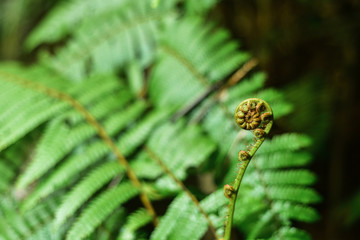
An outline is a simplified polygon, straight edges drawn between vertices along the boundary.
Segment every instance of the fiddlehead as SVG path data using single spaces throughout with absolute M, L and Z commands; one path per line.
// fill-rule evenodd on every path
M 240 150 L 238 156 L 238 160 L 242 163 L 240 167 L 235 180 L 232 186 L 226 184 L 224 187 L 224 195 L 230 200 L 229 206 L 229 210 L 227 219 L 225 225 L 226 226 L 224 240 L 229 240 L 230 239 L 232 223 L 236 200 L 238 192 L 243 176 L 248 165 L 255 153 L 261 145 L 265 139 L 265 137 L 269 132 L 272 126 L 273 122 L 273 115 L 272 110 L 269 104 L 263 100 L 256 98 L 251 98 L 243 101 L 238 105 L 235 111 L 235 120 L 238 125 L 242 128 L 248 130 L 252 130 L 255 137 L 255 142 L 252 146 L 248 151 Z

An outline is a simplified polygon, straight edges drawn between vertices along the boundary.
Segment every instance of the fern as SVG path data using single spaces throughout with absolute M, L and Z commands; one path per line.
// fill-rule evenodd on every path
M 203 22 L 199 19 L 195 18 L 189 18 L 176 25 L 170 25 L 167 30 L 163 34 L 156 64 L 150 78 L 149 94 L 153 101 L 159 106 L 169 106 L 174 105 L 178 107 L 193 100 L 195 96 L 205 91 L 207 87 L 223 78 L 248 58 L 247 54 L 237 52 L 237 44 L 229 40 L 229 36 L 227 32 L 218 29 L 214 34 L 212 25 L 203 26 Z M 183 45 L 186 40 L 192 38 L 191 44 Z M 219 46 L 223 46 L 222 51 L 217 51 Z M 168 69 L 172 69 L 172 74 L 168 74 Z M 180 75 L 182 80 L 178 81 Z M 183 91 L 178 91 L 178 89 L 183 89 Z
M 118 206 L 134 196 L 138 193 L 138 190 L 134 188 L 131 184 L 127 183 L 123 183 L 115 188 L 109 190 L 97 198 L 87 207 L 76 221 L 69 231 L 67 235 L 67 239 L 81 239 L 85 237 L 91 233 L 94 229 L 97 226 Z
M 223 235 L 227 200 L 223 193 L 223 184 L 232 182 L 238 167 L 236 158 L 238 149 L 246 148 L 251 139 L 249 135 L 238 131 L 233 120 L 233 112 L 240 100 L 250 97 L 261 97 L 272 105 L 276 120 L 294 110 L 293 106 L 286 100 L 282 91 L 270 88 L 264 89 L 265 73 L 251 71 L 256 65 L 254 59 L 245 64 L 249 57 L 231 37 L 230 33 L 204 17 L 218 1 L 141 0 L 87 1 L 72 0 L 58 2 L 29 36 L 26 42 L 27 51 L 37 49 L 41 52 L 39 61 L 29 66 L 13 63 L 0 63 L 0 151 L 0 239 L 202 239 L 209 228 L 218 239 Z M 310 239 L 309 234 L 293 226 L 292 221 L 311 223 L 320 218 L 313 206 L 322 199 L 312 187 L 316 180 L 316 175 L 304 167 L 312 161 L 312 156 L 304 149 L 311 145 L 311 139 L 305 135 L 292 133 L 274 136 L 265 142 L 250 165 L 241 187 L 234 219 L 235 227 L 248 239 Z M 143 200 L 146 195 L 163 214 L 157 227 L 150 225 L 158 219 L 149 209 L 150 203 Z M 211 190 L 206 190 L 201 181 L 203 174 L 212 178 Z M 138 196 L 144 206 L 132 199 Z M 46 50 L 48 44 L 54 52 Z
M 149 140 L 148 145 L 163 161 L 166 166 L 181 180 L 184 180 L 186 173 L 186 169 L 193 167 L 197 167 L 206 160 L 211 153 L 215 150 L 215 146 L 212 142 L 201 136 L 200 130 L 194 126 L 193 127 L 189 127 L 184 131 L 179 132 L 183 125 L 180 123 L 174 126 L 170 125 L 166 125 L 158 129 Z M 174 190 L 178 188 L 168 175 L 157 180 L 156 185 L 160 190 L 165 192 Z
M 59 40 L 69 34 L 73 31 L 73 26 L 77 26 L 81 25 L 84 20 L 109 12 L 115 8 L 119 8 L 123 6 L 127 1 L 109 1 L 105 2 L 97 0 L 94 0 L 85 2 L 81 1 L 66 1 L 61 3 L 57 6 L 50 12 L 42 22 L 30 35 L 27 40 L 26 45 L 28 49 L 32 49 L 42 43 L 50 43 Z
M 87 22 L 82 24 L 74 34 L 74 39 L 68 43 L 66 47 L 59 50 L 54 58 L 44 58 L 48 65 L 60 72 L 63 75 L 72 79 L 79 80 L 84 79 L 87 75 L 87 69 L 91 69 L 90 74 L 114 72 L 115 69 L 133 60 L 138 60 L 142 65 L 146 65 L 152 60 L 156 43 L 156 36 L 159 29 L 159 24 L 172 15 L 171 5 L 170 8 L 165 4 L 157 8 L 152 8 L 149 1 L 137 1 L 127 1 L 127 3 L 119 4 L 118 12 L 117 10 L 108 5 L 110 11 L 98 17 L 94 21 L 89 17 Z M 111 58 L 107 57 L 111 54 Z
M 58 199 L 52 199 L 43 203 L 42 205 L 36 207 L 30 211 L 21 216 L 16 212 L 16 202 L 8 198 L 4 198 L 0 205 L 0 210 L 2 217 L 1 222 L 4 227 L 2 233 L 3 236 L 6 236 L 6 239 L 40 239 L 37 237 L 43 235 L 46 230 L 50 234 L 51 221 L 53 217 L 53 213 L 58 204 Z M 60 228 L 55 234 L 51 234 L 52 238 L 49 239 L 60 239 L 66 228 Z
M 92 172 L 71 191 L 64 199 L 63 203 L 58 209 L 56 214 L 56 218 L 54 223 L 56 227 L 60 226 L 65 221 L 67 217 L 73 215 L 77 208 L 81 206 L 93 194 L 102 187 L 106 183 L 119 174 L 125 170 L 119 166 L 119 164 L 113 162 L 107 163 L 109 164 L 104 164 L 100 167 Z
M 143 226 L 151 222 L 151 217 L 145 209 L 138 209 L 138 210 L 130 215 L 127 219 L 127 221 L 124 226 L 123 226 L 117 239 L 120 240 L 135 240 L 136 238 L 136 230 Z
M 268 228 L 268 232 L 274 232 L 274 237 L 281 232 L 282 227 L 289 226 L 290 220 L 304 221 L 309 222 L 316 221 L 319 217 L 316 211 L 307 204 L 316 203 L 321 199 L 318 194 L 307 186 L 314 183 L 316 179 L 312 173 L 304 169 L 287 170 L 291 167 L 302 167 L 309 162 L 307 155 L 300 152 L 298 156 L 300 160 L 293 162 L 292 155 L 285 154 L 291 149 L 298 150 L 309 144 L 308 138 L 301 135 L 290 134 L 280 136 L 276 137 L 272 140 L 267 142 L 266 146 L 260 149 L 244 180 L 244 185 L 240 188 L 244 195 L 248 195 L 257 200 L 252 203 L 243 198 L 238 199 L 240 207 L 236 210 L 242 213 L 234 217 L 237 225 L 243 229 L 251 228 L 248 232 L 248 239 L 266 236 L 260 234 Z M 267 162 L 273 163 L 273 154 L 279 154 L 284 157 L 289 156 L 289 158 L 281 158 L 280 164 L 272 165 L 268 165 Z M 256 223 L 256 227 L 252 227 L 248 219 L 254 214 L 259 216 L 259 222 Z M 266 200 L 267 204 L 262 203 L 262 199 Z M 285 141 L 291 138 L 292 142 Z M 297 230 L 293 230 L 293 232 L 302 232 Z
M 154 240 L 169 239 L 200 239 L 205 232 L 207 228 L 207 223 L 205 219 L 199 212 L 197 208 L 193 204 L 188 196 L 184 195 L 179 195 L 172 203 L 168 209 L 167 213 L 165 215 L 162 219 L 159 226 L 153 233 L 150 239 Z M 201 201 L 201 205 L 210 213 L 214 213 L 224 206 L 226 202 L 226 198 L 223 196 L 222 191 L 218 191 L 209 196 Z M 224 219 L 224 215 L 219 217 Z
M 72 128 L 72 132 L 66 122 L 67 112 L 65 116 L 61 116 L 53 121 L 46 131 L 42 140 L 38 146 L 37 153 L 27 171 L 18 182 L 18 187 L 23 187 L 27 185 L 35 179 L 45 173 L 67 154 L 77 145 L 95 134 L 95 130 L 91 126 L 87 125 L 80 126 L 76 125 L 76 129 Z M 101 100 L 100 104 L 97 103 L 94 107 L 95 108 L 101 107 L 101 111 L 93 111 L 96 118 L 107 113 L 102 109 L 105 109 L 109 114 L 115 107 L 111 105 L 104 105 L 103 101 L 107 103 L 107 97 L 105 100 Z M 96 94 L 105 94 L 110 91 L 114 91 L 113 84 L 103 84 L 102 86 Z M 121 105 L 126 103 L 129 98 L 123 94 L 122 96 L 123 102 L 119 102 L 113 98 L 112 104 L 117 107 L 121 107 Z M 89 102 L 98 100 L 96 95 L 92 96 L 91 92 L 87 92 L 86 96 L 82 96 L 81 100 L 85 99 Z M 56 147 L 59 143 L 61 147 Z

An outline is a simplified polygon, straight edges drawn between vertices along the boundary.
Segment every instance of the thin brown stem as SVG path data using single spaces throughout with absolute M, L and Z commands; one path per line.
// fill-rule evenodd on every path
M 172 118 L 173 122 L 190 112 L 203 102 L 207 97 L 211 95 L 216 91 L 218 91 L 216 95 L 215 96 L 214 102 L 218 101 L 221 97 L 224 91 L 237 83 L 245 77 L 247 73 L 257 66 L 258 62 L 258 60 L 254 58 L 247 62 L 239 69 L 234 73 L 225 81 L 218 82 L 209 87 L 202 93 L 193 101 L 189 104 L 185 106 L 176 113 L 174 115 Z M 209 104 L 208 107 L 212 107 L 212 104 Z M 202 117 L 205 114 L 201 114 Z M 207 108 L 205 108 L 206 112 Z
M 28 80 L 6 72 L 0 71 L 1 75 L 6 76 L 1 80 L 12 82 L 21 86 L 44 94 L 55 99 L 68 103 L 71 107 L 81 114 L 90 125 L 93 126 L 99 136 L 115 155 L 120 164 L 124 166 L 127 174 L 130 180 L 134 185 L 136 187 L 140 189 L 140 198 L 143 204 L 153 218 L 153 222 L 155 226 L 159 223 L 154 209 L 147 195 L 143 191 L 140 182 L 131 168 L 128 162 L 123 155 L 116 145 L 110 137 L 105 130 L 95 118 L 83 105 L 70 95 L 66 93 L 60 91 L 49 87 L 39 83 Z
M 230 77 L 222 88 L 222 90 L 230 87 L 236 84 L 237 83 L 246 76 L 246 74 L 258 65 L 258 60 L 254 58 L 252 58 L 247 62 Z
M 183 183 L 183 182 L 176 177 L 172 172 L 164 163 L 156 153 L 152 151 L 149 147 L 145 146 L 145 150 L 151 158 L 152 159 L 154 160 L 160 165 L 167 175 L 169 175 L 180 187 L 190 198 L 195 205 L 199 210 L 202 215 L 204 216 L 208 223 L 211 231 L 216 238 L 217 239 L 221 238 L 217 235 L 216 230 L 211 220 L 208 215 L 205 211 L 201 206 L 199 201 L 198 200 L 189 190 Z

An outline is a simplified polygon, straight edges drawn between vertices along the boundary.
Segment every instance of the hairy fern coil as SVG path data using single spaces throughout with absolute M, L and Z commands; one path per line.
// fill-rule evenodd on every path
M 255 141 L 248 151 L 243 150 L 239 151 L 238 158 L 242 163 L 239 169 L 235 180 L 232 186 L 227 184 L 224 187 L 224 193 L 225 197 L 229 198 L 229 211 L 225 226 L 225 231 L 224 240 L 230 240 L 231 234 L 231 229 L 233 220 L 235 205 L 236 200 L 240 185 L 246 169 L 250 161 L 265 139 L 265 137 L 269 132 L 272 126 L 273 122 L 273 115 L 272 110 L 269 104 L 262 99 L 254 98 L 250 98 L 241 102 L 237 107 L 235 111 L 235 120 L 238 125 L 242 128 L 248 130 L 252 130 L 255 137 Z
M 253 130 L 262 125 L 265 126 L 268 122 L 272 120 L 272 112 L 267 105 L 269 105 L 265 101 L 255 98 L 251 98 L 245 100 L 238 105 L 235 111 L 235 120 L 238 125 L 242 128 L 248 130 Z M 259 131 L 258 133 L 262 134 Z

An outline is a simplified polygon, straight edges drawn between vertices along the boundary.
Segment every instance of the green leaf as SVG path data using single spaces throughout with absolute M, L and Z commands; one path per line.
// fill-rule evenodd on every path
M 93 232 L 107 217 L 107 216 L 119 206 L 138 194 L 139 190 L 134 187 L 131 183 L 121 183 L 120 185 L 114 188 L 108 190 L 103 193 L 90 203 L 82 212 L 79 218 L 75 222 L 70 229 L 67 235 L 66 239 L 71 240 L 83 239 Z
M 194 100 L 197 96 L 201 94 L 212 84 L 221 80 L 248 58 L 247 54 L 239 53 L 237 44 L 229 39 L 229 33 L 223 30 L 214 30 L 213 25 L 208 25 L 198 18 L 191 18 L 189 17 L 180 22 L 169 25 L 167 31 L 161 36 L 161 44 L 156 63 L 150 76 L 149 93 L 151 99 L 155 102 L 157 106 L 174 106 L 179 107 Z
M 46 57 L 42 60 L 62 75 L 75 80 L 83 80 L 88 74 L 105 73 L 113 73 L 121 66 L 125 66 L 128 62 L 136 60 L 140 62 L 142 66 L 147 66 L 154 56 L 155 47 L 157 44 L 157 37 L 160 23 L 173 15 L 172 7 L 165 4 L 158 8 L 151 8 L 150 1 L 136 0 L 132 0 L 105 14 L 92 18 L 88 18 L 86 22 L 76 29 L 72 39 L 66 45 L 57 52 L 55 57 Z
M 272 186 L 267 189 L 269 195 L 271 199 L 278 200 L 285 200 L 297 202 L 306 204 L 311 203 L 317 203 L 321 201 L 321 198 L 318 193 L 316 193 L 313 189 L 309 188 L 292 187 L 280 186 Z
M 121 229 L 121 230 L 117 238 L 119 240 L 136 240 L 136 230 L 145 225 L 151 222 L 152 218 L 149 214 L 147 210 L 143 208 L 140 208 L 134 212 L 130 215 L 129 215 L 125 224 Z
M 62 225 L 67 218 L 73 215 L 78 208 L 82 205 L 97 191 L 113 178 L 120 173 L 124 172 L 124 168 L 117 162 L 109 162 L 102 165 L 93 171 L 87 176 L 79 183 L 65 196 L 62 203 L 57 210 L 54 225 L 55 229 Z
M 319 215 L 313 208 L 302 205 L 290 203 L 291 202 L 276 201 L 273 203 L 273 207 L 275 211 L 279 212 L 281 217 L 283 217 L 287 219 L 291 219 L 299 221 L 308 222 L 314 222 L 319 220 L 320 219 Z
M 263 179 L 269 185 L 286 185 L 290 184 L 303 185 L 310 185 L 314 183 L 315 183 L 316 179 L 315 175 L 309 171 L 304 169 L 300 169 L 302 170 L 286 170 L 272 171 L 268 171 L 264 172 Z

